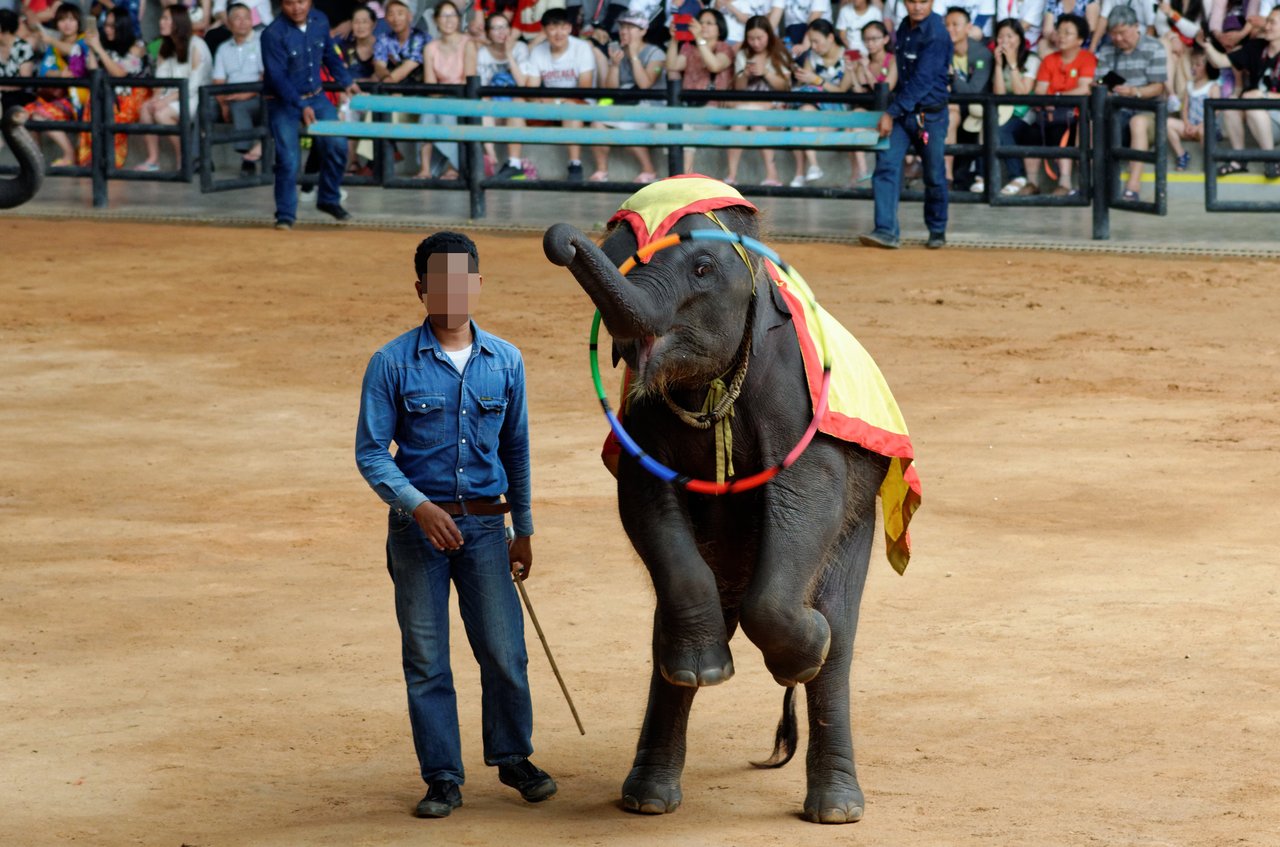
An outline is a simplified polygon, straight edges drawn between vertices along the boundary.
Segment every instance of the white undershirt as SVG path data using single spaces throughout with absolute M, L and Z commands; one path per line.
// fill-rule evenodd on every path
M 450 358 L 458 372 L 462 373 L 472 353 L 472 349 L 470 345 L 457 351 L 444 350 L 445 354 Z

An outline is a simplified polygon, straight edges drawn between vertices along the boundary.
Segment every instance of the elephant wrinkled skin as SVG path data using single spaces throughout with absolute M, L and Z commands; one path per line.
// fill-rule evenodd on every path
M 809 725 L 805 819 L 825 823 L 853 822 L 862 817 L 864 800 L 856 776 L 850 724 L 850 666 L 860 603 L 875 529 L 876 496 L 889 460 L 820 433 L 796 463 L 763 487 L 727 496 L 697 495 L 658 480 L 624 452 L 617 469 L 619 508 L 624 529 L 650 572 L 657 597 L 652 643 L 653 667 L 647 708 L 632 769 L 622 788 L 624 808 L 643 813 L 669 813 L 680 805 L 688 714 L 698 686 L 722 683 L 734 675 L 729 641 L 738 626 L 762 652 L 767 668 L 787 690 L 776 752 L 769 766 L 784 764 L 795 750 L 794 686 L 805 685 Z M 614 355 L 625 360 L 633 375 L 625 423 L 630 435 L 656 460 L 696 479 L 716 478 L 712 432 L 685 425 L 666 405 L 663 392 L 686 410 L 701 409 L 711 378 L 732 373 L 749 325 L 751 345 L 746 378 L 732 417 L 732 463 L 739 478 L 776 465 L 801 438 L 813 414 L 796 332 L 785 303 L 753 255 L 754 278 L 730 244 L 687 241 L 662 250 L 622 278 L 616 268 L 638 248 L 635 234 L 625 223 L 612 226 L 600 248 L 568 224 L 556 224 L 544 234 L 544 249 L 551 262 L 567 267 L 594 302 L 614 340 Z M 730 230 L 754 237 L 758 231 L 753 209 L 734 205 L 716 212 Z M 704 215 L 680 218 L 672 233 L 716 226 Z
M 24 126 L 27 118 L 26 112 L 19 108 L 12 108 L 0 118 L 0 130 L 7 145 L 12 149 L 19 164 L 19 173 L 13 178 L 0 178 L 0 209 L 16 208 L 29 200 L 38 192 L 43 179 L 44 161 L 37 143 Z

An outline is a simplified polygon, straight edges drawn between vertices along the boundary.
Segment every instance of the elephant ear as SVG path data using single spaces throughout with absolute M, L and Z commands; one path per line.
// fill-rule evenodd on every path
M 786 325 L 793 320 L 790 309 L 783 298 L 778 286 L 773 280 L 764 266 L 764 261 L 753 256 L 753 266 L 755 270 L 757 282 L 757 310 L 753 329 L 752 352 L 756 354 L 763 350 L 768 342 L 768 335 L 773 330 Z M 760 262 L 757 267 L 754 262 Z

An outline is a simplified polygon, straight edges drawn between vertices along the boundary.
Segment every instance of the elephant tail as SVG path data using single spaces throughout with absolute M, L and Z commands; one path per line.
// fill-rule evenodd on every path
M 798 744 L 798 728 L 795 699 L 796 686 L 786 687 L 783 704 L 782 714 L 777 727 L 774 746 L 771 756 L 766 761 L 750 763 L 757 768 L 779 768 L 785 765 L 794 757 Z

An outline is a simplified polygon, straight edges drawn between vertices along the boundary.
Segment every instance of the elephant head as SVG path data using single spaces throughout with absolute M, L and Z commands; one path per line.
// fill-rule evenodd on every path
M 20 108 L 12 108 L 0 118 L 0 130 L 6 143 L 12 148 L 19 164 L 19 172 L 16 177 L 0 180 L 0 209 L 14 208 L 30 200 L 38 191 L 43 179 L 44 169 L 44 160 L 37 143 L 24 126 L 28 114 Z
M 614 341 L 614 361 L 625 360 L 633 375 L 633 396 L 651 395 L 661 391 L 700 388 L 733 367 L 750 329 L 752 348 L 759 349 L 764 333 L 786 319 L 786 310 L 756 255 L 740 255 L 733 245 L 724 242 L 686 241 L 656 252 L 647 263 L 640 263 L 624 277 L 617 268 L 638 249 L 637 235 L 625 221 L 614 221 L 599 247 L 571 225 L 555 224 L 544 234 L 544 251 L 551 262 L 568 268 L 602 314 L 602 319 Z M 746 205 L 717 208 L 715 215 L 731 231 L 755 237 L 758 232 L 754 208 Z M 670 227 L 669 234 L 684 234 L 696 229 L 719 228 L 706 214 L 690 212 Z

